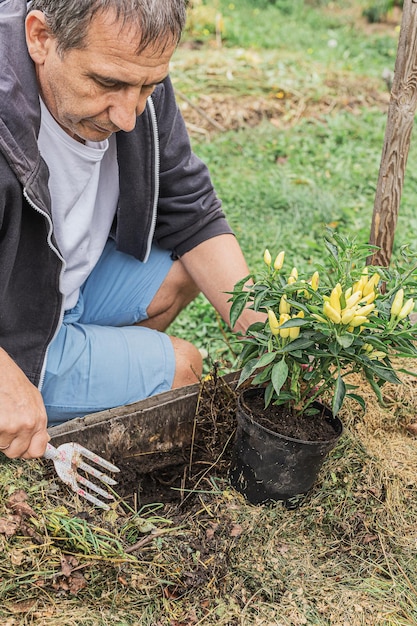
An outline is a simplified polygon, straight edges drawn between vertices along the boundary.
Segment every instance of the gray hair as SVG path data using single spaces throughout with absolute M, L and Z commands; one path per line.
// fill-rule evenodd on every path
M 115 23 L 120 23 L 120 27 L 134 27 L 140 34 L 137 52 L 139 53 L 150 44 L 155 44 L 163 50 L 167 45 L 179 42 L 186 18 L 186 10 L 187 0 L 32 0 L 28 11 L 37 10 L 44 12 L 47 27 L 56 39 L 58 53 L 64 54 L 68 49 L 85 47 L 88 29 L 92 20 L 97 13 L 113 13 Z

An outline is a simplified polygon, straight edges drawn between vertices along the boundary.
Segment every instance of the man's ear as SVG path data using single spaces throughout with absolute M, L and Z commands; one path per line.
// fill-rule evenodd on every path
M 31 57 L 35 64 L 42 65 L 54 39 L 48 28 L 47 28 L 45 16 L 43 12 L 38 10 L 33 10 L 28 13 L 25 23 L 27 48 Z

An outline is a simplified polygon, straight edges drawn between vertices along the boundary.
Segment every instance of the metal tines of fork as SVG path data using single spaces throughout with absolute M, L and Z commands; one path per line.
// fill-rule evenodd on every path
M 60 445 L 56 448 L 48 443 L 44 458 L 53 460 L 56 472 L 63 482 L 67 484 L 76 493 L 90 502 L 99 507 L 108 510 L 110 506 L 89 492 L 91 491 L 108 500 L 114 500 L 114 496 L 86 478 L 77 471 L 80 470 L 98 479 L 103 483 L 112 486 L 118 483 L 103 472 L 89 464 L 84 462 L 82 458 L 86 458 L 98 466 L 110 472 L 120 472 L 119 468 L 81 445 L 73 442 Z

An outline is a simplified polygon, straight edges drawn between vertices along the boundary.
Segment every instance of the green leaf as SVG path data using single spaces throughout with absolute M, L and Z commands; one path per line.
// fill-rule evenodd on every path
M 243 292 L 235 297 L 231 306 L 230 311 L 230 324 L 233 329 L 238 319 L 242 313 L 246 306 L 248 298 L 248 292 Z
M 260 359 L 254 358 L 256 359 L 252 359 L 246 363 L 241 372 L 240 377 L 238 382 L 238 386 L 239 386 L 249 378 L 257 368 L 258 360 Z
M 340 374 L 339 374 L 337 378 L 333 397 L 332 406 L 332 412 L 335 417 L 340 409 L 343 403 L 346 393 L 346 387 L 344 382 Z
M 302 350 L 311 347 L 314 343 L 314 341 L 301 337 L 299 337 L 285 346 L 282 350 L 284 352 L 292 352 L 298 350 Z
M 417 373 L 403 368 L 400 368 L 398 371 L 405 374 L 410 375 L 414 377 L 417 377 Z
M 377 377 L 385 381 L 390 382 L 394 384 L 401 384 L 401 380 L 398 377 L 394 371 L 384 367 L 376 364 L 375 361 L 371 361 L 372 365 L 370 368 Z
M 258 355 L 259 348 L 258 344 L 248 343 L 243 348 L 239 356 L 239 360 L 241 364 L 241 365 L 245 365 L 248 361 L 254 358 Z
M 367 380 L 375 394 L 379 403 L 381 406 L 385 406 L 385 404 L 380 388 L 374 379 L 371 371 L 367 368 L 365 368 L 364 371 Z
M 287 404 L 289 402 L 295 399 L 293 394 L 286 391 L 281 390 L 280 394 L 274 401 L 274 405 L 278 406 Z
M 289 328 L 300 327 L 302 326 L 311 323 L 307 320 L 300 318 L 293 318 L 291 319 L 286 321 L 284 324 L 280 325 L 280 328 Z
M 262 385 L 262 384 L 270 379 L 272 365 L 269 365 L 259 372 L 255 377 L 252 382 L 253 385 Z
M 326 238 L 324 242 L 326 247 L 333 257 L 337 260 L 338 258 L 338 248 L 327 239 Z
M 297 359 L 302 359 L 303 355 L 303 351 L 301 350 L 290 350 L 292 351 L 288 352 L 290 355 Z M 283 350 L 280 352 L 284 352 L 284 350 Z
M 272 383 L 269 383 L 266 388 L 265 391 L 264 395 L 265 407 L 266 409 L 268 407 L 272 399 L 274 390 Z
M 344 348 L 349 348 L 353 343 L 355 339 L 355 337 L 353 334 L 349 333 L 350 334 L 345 334 L 341 336 L 337 335 L 336 339 L 340 346 Z
M 363 398 L 363 397 L 360 396 L 356 394 L 351 393 L 347 393 L 346 396 L 347 397 L 354 399 L 357 403 L 358 402 L 363 410 L 364 412 L 366 409 L 366 404 Z
M 284 357 L 282 360 L 275 364 L 272 370 L 271 377 L 271 381 L 274 388 L 276 394 L 279 395 L 282 387 L 287 379 L 288 375 L 288 367 L 286 363 Z
M 261 356 L 258 363 L 258 367 L 263 367 L 268 365 L 275 359 L 276 353 L 274 352 L 267 352 Z

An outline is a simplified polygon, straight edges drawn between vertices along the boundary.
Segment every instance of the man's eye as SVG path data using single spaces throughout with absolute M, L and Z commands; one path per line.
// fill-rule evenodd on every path
M 105 88 L 114 88 L 116 85 L 116 83 L 111 81 L 107 81 L 98 79 L 95 79 L 95 81 L 100 87 Z

